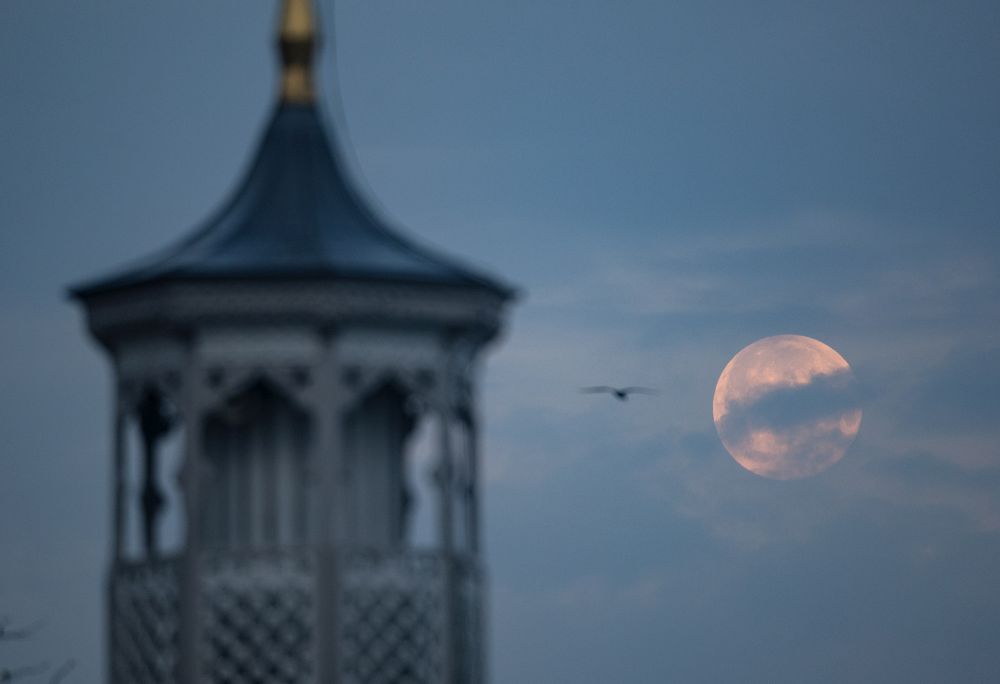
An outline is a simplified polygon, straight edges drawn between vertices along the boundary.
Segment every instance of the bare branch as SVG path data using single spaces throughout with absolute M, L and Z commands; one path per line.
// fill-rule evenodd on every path
M 0 667 L 0 684 L 12 684 L 30 678 L 41 676 L 50 670 L 50 666 L 48 662 L 38 664 L 13 668 Z M 43 626 L 42 622 L 18 629 L 10 629 L 9 624 L 9 619 L 5 617 L 0 617 L 0 642 L 28 639 Z M 76 661 L 71 659 L 66 661 L 55 670 L 49 680 L 49 684 L 58 684 L 64 680 L 76 666 Z
M 0 641 L 5 641 L 24 640 L 34 635 L 44 624 L 40 622 L 22 628 L 16 629 L 10 628 L 8 619 L 4 618 L 0 618 Z M 5 680 L 0 679 L 0 683 Z
M 62 664 L 53 674 L 49 681 L 49 684 L 58 684 L 64 680 L 76 666 L 76 660 L 70 659 Z
M 0 684 L 7 684 L 19 681 L 25 678 L 39 675 L 45 672 L 48 668 L 48 664 L 44 663 L 38 665 L 9 669 L 0 670 Z

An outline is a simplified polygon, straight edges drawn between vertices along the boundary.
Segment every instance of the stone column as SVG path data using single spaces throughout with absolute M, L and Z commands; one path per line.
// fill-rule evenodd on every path
M 125 506 L 126 487 L 125 486 L 126 434 L 128 412 L 119 379 L 116 377 L 113 402 L 113 438 L 112 491 L 113 502 L 112 555 L 112 568 L 116 568 L 123 555 L 126 511 Z
M 478 557 L 480 545 L 480 521 L 481 509 L 479 499 L 479 480 L 480 476 L 478 424 L 472 406 L 466 408 L 465 419 L 465 455 L 467 467 L 467 479 L 464 490 L 467 540 L 467 550 L 470 556 L 474 558 Z
M 456 578 L 454 532 L 454 469 L 451 427 L 454 410 L 454 389 L 448 349 L 434 394 L 433 407 L 439 423 L 439 461 L 436 474 L 439 491 L 439 521 L 440 549 L 444 569 L 443 584 L 444 603 L 443 608 L 445 619 L 443 640 L 444 680 L 445 684 L 456 684 L 458 655 L 457 650 L 459 643 L 456 621 Z
M 340 636 L 337 629 L 337 604 L 340 586 L 339 567 L 340 560 L 335 550 L 343 537 L 343 487 L 344 451 L 341 433 L 342 409 L 336 352 L 336 341 L 332 333 L 327 330 L 324 334 L 321 357 L 316 364 L 312 395 L 312 436 L 314 443 L 309 450 L 311 482 L 307 492 L 310 498 L 309 513 L 310 520 L 309 543 L 315 550 L 315 576 L 318 604 L 317 608 L 314 652 L 316 656 L 316 682 L 338 682 L 339 652 Z
M 203 414 L 207 405 L 204 373 L 202 367 L 197 339 L 193 339 L 188 346 L 179 405 L 182 420 L 186 428 L 184 461 L 182 465 L 185 512 L 185 544 L 180 559 L 179 575 L 180 589 L 180 644 L 179 681 L 192 684 L 201 681 L 201 666 L 199 648 L 201 637 L 199 606 L 201 602 L 201 582 L 200 571 L 202 506 L 200 491 L 205 469 L 203 461 Z
M 115 625 L 118 612 L 116 608 L 116 585 L 123 554 L 125 522 L 125 476 L 127 409 L 118 371 L 115 367 L 114 386 L 112 404 L 113 423 L 112 428 L 112 539 L 111 557 L 106 582 L 107 612 L 105 619 L 107 653 L 106 666 L 108 675 L 107 680 L 113 684 L 125 684 L 117 680 L 115 672 L 115 659 L 118 653 Z

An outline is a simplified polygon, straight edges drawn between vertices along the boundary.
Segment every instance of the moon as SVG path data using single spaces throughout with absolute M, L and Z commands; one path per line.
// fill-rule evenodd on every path
M 779 335 L 762 339 L 744 348 L 729 361 L 718 379 L 713 400 L 713 417 L 719 437 L 727 450 L 742 467 L 760 476 L 780 480 L 802 479 L 819 474 L 841 460 L 858 433 L 862 419 L 855 378 L 849 364 L 836 350 L 815 339 L 799 335 Z

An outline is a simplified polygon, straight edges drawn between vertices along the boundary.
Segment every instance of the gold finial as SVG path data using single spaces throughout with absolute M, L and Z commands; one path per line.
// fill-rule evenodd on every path
M 279 38 L 279 47 L 282 61 L 281 94 L 282 101 L 292 103 L 311 103 L 315 101 L 315 92 L 313 84 L 313 59 L 318 39 L 313 4 L 313 0 L 283 0 Z

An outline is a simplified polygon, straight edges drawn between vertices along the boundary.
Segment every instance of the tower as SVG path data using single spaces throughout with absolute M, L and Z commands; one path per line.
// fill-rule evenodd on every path
M 479 465 L 476 381 L 482 351 L 499 333 L 512 292 L 507 286 L 397 235 L 359 196 L 329 140 L 315 98 L 311 67 L 318 38 L 311 0 L 283 0 L 279 44 L 282 66 L 280 97 L 249 170 L 224 208 L 181 243 L 130 268 L 71 290 L 85 308 L 89 330 L 107 352 L 114 372 L 113 544 L 108 583 L 109 670 L 112 683 L 478 684 L 484 681 L 484 574 L 480 558 Z M 421 520 L 434 536 L 425 544 L 414 543 Z

